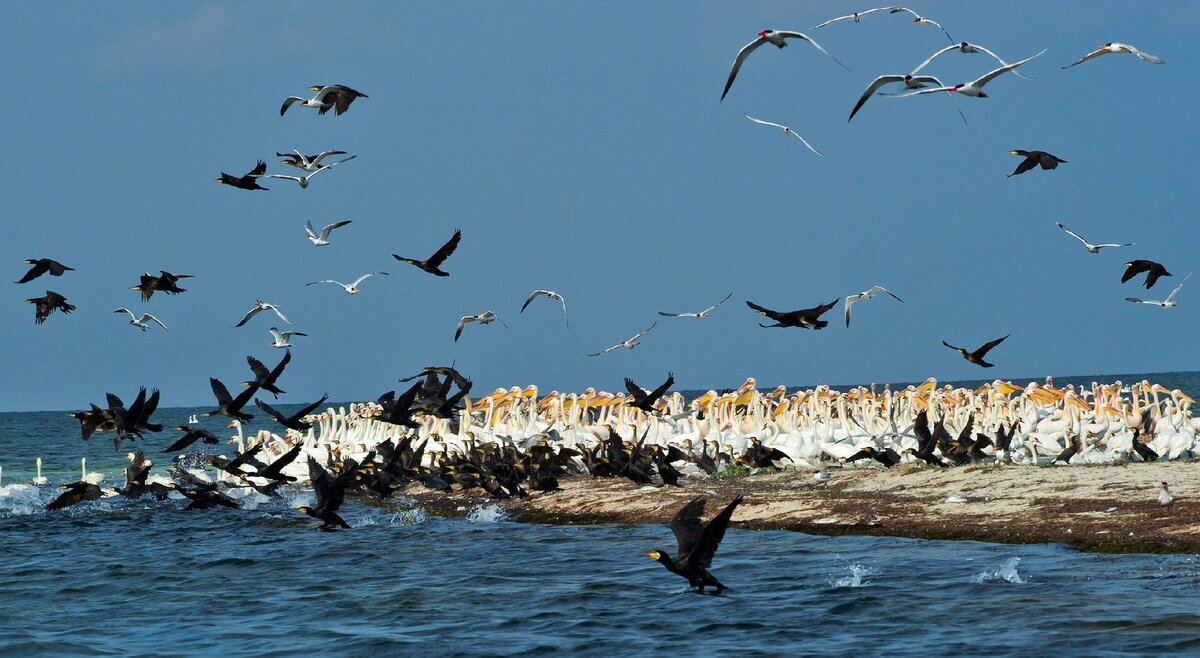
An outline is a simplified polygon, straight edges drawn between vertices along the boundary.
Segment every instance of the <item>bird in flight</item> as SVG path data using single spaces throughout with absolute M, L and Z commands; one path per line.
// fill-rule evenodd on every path
M 489 310 L 480 314 L 463 316 L 458 323 L 454 336 L 454 340 L 456 343 L 462 333 L 465 326 L 469 323 L 478 323 L 482 325 L 487 325 L 494 321 L 500 321 L 503 326 L 508 327 L 493 311 Z
M 324 166 L 320 164 L 321 160 L 331 155 L 343 155 L 347 152 L 339 150 L 327 150 L 315 155 L 307 156 L 301 153 L 298 149 L 294 149 L 294 153 L 276 153 L 276 156 L 283 158 L 280 162 L 282 164 L 295 167 L 307 172 L 314 172 Z M 354 155 L 343 159 L 338 163 L 343 162 L 353 159 L 358 156 Z
M 861 18 L 873 13 L 883 11 L 889 11 L 893 7 L 881 7 L 867 10 L 860 12 L 854 12 L 848 15 L 838 17 L 831 19 L 813 27 L 812 29 L 817 29 L 846 20 L 850 20 L 857 24 Z
M 262 390 L 272 393 L 276 399 L 286 391 L 277 387 L 276 383 L 283 371 L 290 362 L 291 356 L 289 349 L 274 369 L 268 370 L 262 362 L 252 356 L 247 355 L 247 361 L 255 379 L 251 381 L 244 381 L 240 383 L 244 386 L 256 385 Z
M 893 13 L 906 12 L 915 17 L 912 22 L 922 25 L 930 25 L 935 26 L 944 33 L 951 42 L 953 42 L 952 38 L 945 29 L 937 22 L 921 16 L 909 8 L 896 6 L 898 7 L 891 7 L 889 13 Z
M 666 317 L 688 317 L 702 320 L 706 318 L 717 308 L 731 298 L 732 292 L 715 304 L 699 312 L 671 313 L 673 312 L 658 312 L 659 315 Z
M 541 289 L 536 289 L 526 299 L 521 307 L 519 313 L 523 313 L 533 300 L 541 296 L 556 300 L 561 304 L 567 328 L 569 328 L 569 320 L 567 314 L 567 309 L 564 298 L 558 293 L 554 291 Z
M 1122 276 L 1121 282 L 1124 283 L 1143 272 L 1148 273 L 1143 286 L 1147 289 L 1152 288 L 1161 276 L 1173 276 L 1165 268 L 1162 264 L 1147 260 L 1134 260 L 1129 262 L 1125 263 L 1126 270 Z
M 1015 69 L 1042 55 L 1047 50 L 1043 50 L 1033 56 L 1013 63 L 1001 66 L 968 83 L 961 83 L 953 86 L 931 87 L 898 94 L 884 94 L 891 98 L 902 98 L 917 95 L 939 92 L 959 93 L 968 96 L 983 98 L 989 97 L 983 90 L 984 86 L 989 82 L 1004 73 Z
M 810 151 L 819 156 L 824 154 L 814 147 L 805 139 L 789 127 L 779 124 L 762 120 L 746 115 L 749 120 L 759 124 L 780 128 L 785 134 L 789 134 L 794 136 L 802 142 Z
M 1144 300 L 1139 298 L 1127 297 L 1126 300 L 1135 303 L 1156 305 L 1163 309 L 1178 306 L 1178 301 L 1176 298 L 1181 289 L 1191 276 L 1189 273 L 1172 291 L 1165 300 Z
M 333 280 L 323 280 L 307 283 L 306 286 L 326 283 L 339 285 L 349 294 L 359 294 L 361 291 L 358 287 L 361 282 L 374 275 L 388 275 L 388 272 L 369 272 L 355 279 L 352 283 L 348 284 Z
M 602 355 L 620 348 L 633 349 L 638 346 L 642 337 L 656 326 L 657 320 L 652 325 L 628 339 L 620 342 L 600 352 L 588 354 L 589 358 Z
M 26 299 L 24 303 L 35 304 L 35 323 L 40 325 L 56 310 L 60 310 L 65 314 L 69 314 L 77 308 L 73 305 L 67 303 L 66 298 L 56 292 L 47 290 L 44 297 Z
M 451 238 L 426 260 L 420 260 L 408 258 L 393 254 L 394 259 L 413 265 L 426 272 L 438 276 L 447 277 L 451 274 L 440 269 L 441 264 L 455 251 L 462 237 L 461 230 L 456 230 Z
M 141 274 L 139 283 L 130 289 L 140 291 L 142 301 L 147 302 L 153 296 L 154 292 L 158 291 L 174 295 L 187 291 L 177 286 L 178 280 L 186 278 L 193 278 L 193 275 L 177 275 L 164 271 L 160 271 L 160 276 L 156 277 L 147 273 Z
M 290 341 L 292 336 L 307 336 L 306 333 L 291 331 L 279 331 L 277 327 L 273 327 L 269 330 L 273 338 L 273 342 L 267 344 L 271 347 L 283 349 L 289 348 L 292 346 Z M 251 388 L 257 388 L 252 385 Z
M 1016 149 L 1010 151 L 1010 154 L 1022 156 L 1025 158 L 1008 177 L 1016 176 L 1031 170 L 1040 165 L 1043 170 L 1052 170 L 1062 163 L 1068 162 L 1046 152 L 1037 150 L 1031 151 Z
M 1104 248 L 1111 248 L 1132 246 L 1136 243 L 1116 243 L 1094 244 L 1089 242 L 1081 236 L 1071 230 L 1062 223 L 1055 223 L 1059 228 L 1069 235 L 1075 238 L 1081 242 L 1088 253 L 1097 254 Z
M 311 221 L 307 221 L 305 227 L 307 238 L 316 246 L 326 246 L 330 244 L 329 237 L 332 231 L 350 224 L 352 220 L 344 220 L 329 224 L 323 227 L 319 233 L 315 231 Z
M 655 405 L 660 401 L 674 383 L 673 373 L 669 373 L 666 381 L 654 390 L 648 393 L 642 389 L 630 378 L 625 378 L 624 383 L 631 396 L 625 403 L 648 413 L 652 413 L 658 410 Z
M 787 46 L 786 39 L 791 38 L 798 38 L 808 42 L 821 52 L 828 56 L 844 68 L 849 69 L 817 43 L 807 36 L 799 32 L 768 30 L 758 32 L 757 38 L 746 45 L 738 52 L 733 63 L 721 97 L 722 102 L 734 81 L 744 61 L 754 50 L 767 43 L 774 45 L 781 49 Z
M 702 593 L 706 586 L 711 586 L 718 593 L 727 588 L 708 572 L 718 546 L 723 538 L 734 511 L 743 500 L 742 495 L 738 495 L 719 513 L 702 526 L 700 518 L 704 511 L 706 501 L 704 497 L 695 498 L 678 511 L 668 524 L 677 540 L 677 552 L 674 558 L 662 550 L 649 551 L 646 555 L 662 564 L 670 571 L 688 580 L 694 591 Z
M 845 300 L 844 309 L 844 315 L 845 325 L 848 329 L 850 321 L 851 308 L 853 304 L 861 300 L 871 299 L 880 293 L 885 293 L 903 304 L 903 300 L 889 290 L 881 286 L 876 285 L 867 290 L 857 294 L 847 296 Z
M 261 177 L 280 179 L 297 181 L 301 189 L 307 189 L 311 178 L 323 171 L 328 170 L 353 158 L 347 158 L 340 161 L 318 166 L 309 173 L 299 176 L 276 174 L 265 174 Z
M 222 171 L 219 178 L 214 179 L 214 181 L 223 184 L 246 190 L 268 190 L 268 188 L 263 187 L 258 184 L 258 178 L 264 177 L 267 166 L 266 161 L 258 160 L 256 167 L 246 174 L 240 177 L 233 176 Z
M 906 89 L 912 90 L 926 88 L 927 84 L 933 84 L 941 87 L 945 84 L 933 76 L 920 76 L 909 73 L 904 75 L 880 75 L 869 85 L 853 108 L 848 118 L 848 124 L 869 98 L 873 96 L 879 88 L 886 84 L 897 82 L 903 83 Z M 955 103 L 955 108 L 966 123 L 965 117 Z
M 75 268 L 68 267 L 58 262 L 48 258 L 40 259 L 26 259 L 24 263 L 32 266 L 21 279 L 15 282 L 19 284 L 27 283 L 43 275 L 48 273 L 52 276 L 61 276 L 67 271 L 73 271 Z
M 969 352 L 962 348 L 951 345 L 943 340 L 943 345 L 959 353 L 964 359 L 973 364 L 986 368 L 992 367 L 995 365 L 985 361 L 984 358 L 989 351 L 1004 341 L 1009 335 L 1005 336 L 986 343 L 973 352 Z
M 119 313 L 123 312 L 128 314 L 130 318 L 129 324 L 137 327 L 142 331 L 146 333 L 150 320 L 157 324 L 165 330 L 168 330 L 165 324 L 161 322 L 158 318 L 148 313 L 143 313 L 140 317 L 136 315 L 131 311 L 124 307 L 119 307 L 112 312 Z
M 963 41 L 957 44 L 953 44 L 937 51 L 914 69 L 910 73 L 914 75 L 941 55 L 956 50 L 965 54 L 984 53 L 996 60 L 1002 66 L 1009 64 L 990 50 L 982 46 Z M 1019 77 L 1030 80 L 1033 79 L 1014 69 L 1013 74 Z
M 335 110 L 335 116 L 346 112 L 353 101 L 359 97 L 368 98 L 367 95 L 343 85 L 312 85 L 309 90 L 317 93 L 310 99 L 294 96 L 287 97 L 281 107 L 279 115 L 283 116 L 292 105 L 298 103 L 300 107 L 317 108 L 319 116 L 326 114 L 331 108 Z
M 256 300 L 255 306 L 249 311 L 243 317 L 235 326 L 235 328 L 243 326 L 257 314 L 265 310 L 270 310 L 276 314 L 281 320 L 290 325 L 293 324 L 275 305 L 260 300 Z
M 774 325 L 759 324 L 762 328 L 795 327 L 818 330 L 822 329 L 828 325 L 827 321 L 819 320 L 820 316 L 835 306 L 841 300 L 839 298 L 829 303 L 811 308 L 787 312 L 779 312 L 768 309 L 747 300 L 746 305 L 761 315 L 776 321 Z
M 309 415 L 318 407 L 325 403 L 328 398 L 327 392 L 321 399 L 308 405 L 290 416 L 276 410 L 260 399 L 255 398 L 255 404 L 277 422 L 289 429 L 299 432 L 305 432 L 312 428 L 312 423 L 301 420 Z
M 1061 68 L 1066 69 L 1106 54 L 1133 54 L 1142 60 L 1154 64 L 1163 64 L 1164 60 L 1156 56 L 1143 52 L 1131 45 L 1114 42 L 1110 42 L 1101 45 L 1095 50 L 1085 55 L 1073 63 Z

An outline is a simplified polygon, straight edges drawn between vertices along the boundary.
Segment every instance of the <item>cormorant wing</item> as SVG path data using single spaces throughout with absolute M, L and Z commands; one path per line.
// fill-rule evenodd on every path
M 674 515 L 668 524 L 677 539 L 677 551 L 676 558 L 680 560 L 686 559 L 690 556 L 700 540 L 704 530 L 700 518 L 705 509 L 706 501 L 705 497 L 697 497 L 689 502 Z
M 992 349 L 1004 341 L 1009 335 L 1005 336 L 986 343 L 973 353 L 973 356 L 977 358 L 982 358 Z
M 225 385 L 217 379 L 210 377 L 210 384 L 219 406 L 225 406 L 230 404 L 234 400 Z
M 450 256 L 456 249 L 461 239 L 462 234 L 460 230 L 456 230 L 452 237 L 426 261 L 428 265 L 436 268 Z
M 709 568 L 716 550 L 724 536 L 734 510 L 743 500 L 743 496 L 739 494 L 718 514 L 711 519 L 704 527 L 699 540 L 689 557 L 689 561 L 705 569 Z

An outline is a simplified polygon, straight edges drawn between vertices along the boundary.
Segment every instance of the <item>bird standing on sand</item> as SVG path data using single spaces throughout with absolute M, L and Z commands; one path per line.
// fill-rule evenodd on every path
M 1004 341 L 1009 336 L 1006 336 L 996 339 L 985 344 L 973 352 L 969 352 L 962 348 L 951 345 L 943 340 L 943 345 L 959 353 L 966 361 L 985 368 L 993 367 L 995 365 L 985 361 L 984 358 L 989 351 Z
M 74 268 L 68 267 L 58 262 L 48 258 L 40 259 L 26 259 L 24 263 L 32 266 L 21 279 L 14 283 L 22 284 L 27 283 L 43 275 L 48 273 L 52 276 L 61 276 L 67 271 L 74 271 Z
M 662 564 L 668 570 L 688 580 L 693 590 L 701 594 L 706 586 L 712 586 L 717 594 L 727 588 L 708 572 L 716 550 L 724 536 L 733 512 L 744 499 L 739 494 L 719 513 L 703 526 L 700 519 L 707 500 L 703 497 L 695 498 L 678 511 L 668 524 L 677 540 L 677 555 L 673 558 L 663 550 L 650 551 L 646 555 Z
M 1174 501 L 1174 497 L 1170 491 L 1167 482 L 1161 482 L 1161 488 L 1159 492 L 1157 500 L 1159 505 L 1163 507 L 1170 507 Z
M 1121 278 L 1121 283 L 1125 283 L 1137 275 L 1143 272 L 1148 273 L 1143 286 L 1147 289 L 1152 288 L 1161 276 L 1174 276 L 1166 270 L 1162 264 L 1153 261 L 1140 259 L 1127 262 L 1124 264 L 1126 269 Z

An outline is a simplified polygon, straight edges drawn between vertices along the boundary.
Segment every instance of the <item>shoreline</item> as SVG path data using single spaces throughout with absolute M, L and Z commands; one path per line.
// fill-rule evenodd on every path
M 685 477 L 682 487 L 639 486 L 627 480 L 594 479 L 584 474 L 561 479 L 562 490 L 551 493 L 533 492 L 525 499 L 499 500 L 472 493 L 443 494 L 412 485 L 402 493 L 435 515 L 462 517 L 481 504 L 498 504 L 513 521 L 562 525 L 667 523 L 682 505 L 695 496 L 709 497 L 709 515 L 738 493 L 746 495 L 730 527 L 757 530 L 787 530 L 816 535 L 867 535 L 939 540 L 968 540 L 1007 544 L 1060 543 L 1082 551 L 1104 553 L 1200 553 L 1200 503 L 1196 502 L 1195 464 L 1178 462 L 1107 466 L 1059 467 L 987 466 L 941 469 L 903 465 L 884 472 L 869 468 L 833 470 L 830 483 L 816 482 L 810 473 L 791 470 L 725 478 Z M 1170 482 L 1176 499 L 1170 508 L 1159 507 L 1156 498 L 1160 481 Z M 952 494 L 967 498 L 964 503 L 946 502 Z

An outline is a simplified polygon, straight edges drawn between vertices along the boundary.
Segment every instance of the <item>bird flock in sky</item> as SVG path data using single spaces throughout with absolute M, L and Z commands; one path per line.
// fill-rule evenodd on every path
M 813 30 L 895 13 L 910 16 L 914 24 L 938 29 L 951 42 L 907 72 L 875 76 L 849 112 L 848 123 L 878 94 L 895 100 L 942 93 L 952 101 L 957 96 L 989 98 L 984 87 L 1008 73 L 1030 80 L 1019 69 L 1043 56 L 1047 50 L 1010 62 L 983 45 L 954 41 L 942 24 L 905 7 L 880 7 L 827 20 Z M 346 526 L 335 511 L 349 486 L 399 486 L 406 479 L 428 478 L 431 474 L 420 467 L 421 452 L 408 446 L 345 463 L 334 476 L 309 456 L 308 468 L 319 505 L 301 510 L 321 520 L 323 529 Z M 440 478 L 508 493 L 532 475 L 535 489 L 539 477 L 550 478 L 580 453 L 537 449 L 529 444 L 512 453 L 475 446 L 469 456 L 444 453 Z M 431 368 L 421 373 L 426 379 L 398 396 L 389 391 L 377 402 L 379 418 L 386 423 L 415 428 L 414 413 L 450 420 L 456 415 L 472 384 L 451 368 Z M 671 560 L 663 550 L 649 553 L 670 570 L 689 579 L 694 587 L 724 587 L 705 570 L 740 498 L 729 504 L 706 528 L 699 525 L 704 499 L 690 502 L 671 523 L 684 554 Z M 273 370 L 252 356 L 247 358 L 254 377 L 236 397 L 217 378 L 209 380 L 218 407 L 206 415 L 225 415 L 240 424 L 254 417 L 243 410 L 251 401 L 290 431 L 306 432 L 314 425 L 304 419 L 328 399 L 327 395 L 293 414 L 284 414 L 255 396 L 260 392 L 283 393 L 275 383 L 291 358 L 290 349 Z M 122 439 L 139 438 L 141 430 L 162 431 L 150 418 L 158 403 L 158 391 L 141 390 L 128 408 L 116 395 L 107 395 L 107 409 L 92 403 L 90 410 L 72 413 L 82 423 L 84 439 L 96 431 L 116 431 L 118 450 Z M 304 190 L 311 186 L 316 175 L 357 158 L 336 148 L 307 156 L 297 148 L 290 153 L 275 153 L 281 164 L 301 170 L 301 175 L 270 174 L 265 159 L 241 177 L 222 172 L 214 181 L 243 191 L 268 191 L 260 184 L 269 179 L 294 181 Z M 809 36 L 798 31 L 766 29 L 737 51 L 719 100 L 726 100 L 740 71 L 764 44 L 781 49 L 801 40 L 849 71 L 845 65 Z M 288 96 L 279 111 L 282 118 L 293 106 L 343 116 L 357 99 L 369 97 L 346 85 L 312 85 L 313 97 Z M 774 323 L 760 327 L 822 330 L 830 323 L 820 317 L 843 301 L 838 299 L 795 311 L 777 311 L 746 299 L 746 307 Z M 986 55 L 995 66 L 970 82 L 949 85 L 928 72 L 943 56 L 954 53 Z M 302 441 L 278 455 L 279 466 L 258 463 L 252 472 L 242 468 L 255 462 L 252 450 L 218 466 L 228 473 L 252 474 L 277 485 L 297 479 L 281 470 L 298 456 Z M 464 236 L 459 229 L 427 259 L 393 255 L 396 260 L 439 278 L 451 276 L 445 268 Z M 145 304 L 157 293 L 176 295 L 187 292 L 178 283 L 193 276 L 162 271 L 157 276 L 144 273 L 133 287 Z M 604 458 L 620 471 L 643 458 L 661 472 L 662 455 L 640 455 L 641 443 L 632 449 L 610 433 Z M 625 404 L 654 415 L 675 379 L 671 376 L 655 391 L 646 391 L 626 379 L 630 395 Z M 1011 153 L 1022 158 L 1011 178 L 1037 169 L 1050 170 L 1068 162 L 1045 151 L 1014 149 Z M 1146 290 L 1171 273 L 1159 262 L 1132 259 L 1124 264 L 1122 284 L 1143 273 Z M 1126 44 L 1109 42 L 1062 68 L 1068 69 L 1108 54 L 1131 54 L 1147 63 L 1162 64 L 1164 60 Z M 76 309 L 62 294 L 47 290 L 45 296 L 25 300 L 36 307 L 35 322 L 40 326 L 55 310 L 67 315 Z M 67 277 L 74 269 L 47 257 L 24 261 L 31 268 L 15 283 L 27 284 L 42 276 Z M 842 316 L 848 330 L 853 305 L 882 296 L 904 303 L 897 293 L 878 285 L 845 297 Z M 310 220 L 304 227 L 307 239 L 316 247 L 333 246 L 333 236 L 353 222 L 339 219 L 317 230 Z M 1007 334 L 972 350 L 941 342 L 968 362 L 986 368 L 993 366 L 984 358 L 1007 338 Z M 210 483 L 192 483 L 187 496 L 202 506 L 233 506 Z M 491 309 L 461 316 L 452 337 L 458 342 L 468 325 L 507 324 Z M 295 326 L 277 305 L 259 299 L 234 327 L 242 327 L 269 310 L 284 325 Z M 519 314 L 540 298 L 561 305 L 565 326 L 570 327 L 565 296 L 550 289 L 535 289 L 523 301 Z M 388 272 L 370 271 L 347 283 L 332 279 L 313 280 L 306 286 L 333 284 L 356 296 L 370 277 L 390 276 Z M 153 326 L 168 330 L 160 318 L 122 306 L 112 311 L 129 315 L 129 324 L 145 332 Z M 167 450 L 183 450 L 195 442 L 216 443 L 218 438 L 203 430 L 180 425 L 184 435 Z M 1133 243 L 1092 243 L 1062 223 L 1056 224 L 1064 233 L 1080 242 L 1087 253 L 1131 247 Z M 633 349 L 659 324 L 657 320 L 637 333 L 589 356 L 596 357 L 621 349 Z M 129 486 L 143 492 L 149 467 L 140 455 L 131 458 Z M 288 349 L 303 332 L 271 326 L 271 348 Z M 732 292 L 700 312 L 658 312 L 665 318 L 706 319 L 732 297 Z M 1187 275 L 1163 301 L 1128 297 L 1129 302 L 1169 308 L 1176 306 Z M 819 156 L 823 154 L 793 128 L 747 115 L 750 121 L 782 130 Z M 96 494 L 80 482 L 67 492 L 78 502 Z M 522 476 L 497 474 L 511 471 L 524 462 Z M 593 452 L 583 459 L 600 464 L 601 453 Z M 901 91 L 882 93 L 884 86 L 899 84 Z M 491 464 L 477 474 L 468 464 Z M 956 102 L 953 108 L 967 121 Z

